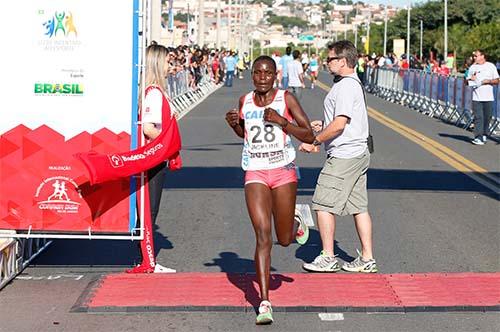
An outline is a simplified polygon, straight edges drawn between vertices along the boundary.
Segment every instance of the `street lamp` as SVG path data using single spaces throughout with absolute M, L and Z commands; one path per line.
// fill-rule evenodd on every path
M 366 47 L 366 54 L 369 54 L 370 48 L 370 34 L 371 16 L 371 12 L 370 10 L 367 26 L 367 30 Z
M 385 6 L 384 24 L 384 39 L 383 52 L 383 56 L 386 56 L 387 52 L 386 53 L 387 49 L 387 3 Z
M 221 42 L 221 0 L 217 0 L 217 4 L 216 27 L 217 28 L 216 35 L 216 48 L 220 50 Z
M 347 30 L 348 18 L 348 13 L 349 15 L 350 11 L 344 11 L 345 20 L 344 33 L 344 40 L 347 40 Z
M 448 52 L 448 33 L 447 10 L 447 0 L 444 0 L 444 58 L 445 62 L 447 60 Z
M 423 20 L 420 20 L 420 61 L 422 61 L 423 51 L 422 52 L 423 40 Z
M 198 30 L 198 44 L 201 48 L 204 44 L 204 30 L 205 26 L 204 19 L 204 0 L 198 0 L 198 7 L 199 5 L 198 13 L 199 11 L 198 20 L 198 25 L 199 23 Z
M 408 65 L 410 62 L 410 18 L 411 4 L 411 0 L 409 2 L 407 14 L 407 57 Z
M 355 28 L 354 33 L 354 45 L 357 50 L 358 31 L 357 24 L 356 22 L 354 25 Z

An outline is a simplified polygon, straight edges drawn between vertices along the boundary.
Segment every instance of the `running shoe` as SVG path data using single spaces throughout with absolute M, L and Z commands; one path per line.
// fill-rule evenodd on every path
M 484 142 L 481 137 L 478 137 L 474 138 L 471 142 L 472 144 L 477 145 L 483 145 L 485 144 L 485 140 Z
M 327 256 L 325 252 L 321 251 L 320 255 L 316 257 L 312 263 L 303 263 L 303 269 L 310 272 L 337 272 L 341 269 L 338 260 L 335 258 L 338 256 Z
M 259 325 L 265 325 L 270 324 L 273 322 L 272 311 L 271 303 L 265 300 L 260 303 L 260 305 L 258 311 L 259 312 L 257 317 L 256 318 L 256 324 Z
M 296 241 L 301 245 L 303 245 L 307 242 L 309 235 L 309 230 L 301 213 L 299 209 L 295 209 L 295 218 L 294 216 L 295 221 L 299 223 L 295 237 Z
M 374 273 L 378 272 L 377 264 L 376 263 L 375 259 L 370 259 L 367 261 L 363 260 L 362 255 L 359 251 L 360 250 L 357 250 L 358 256 L 354 261 L 347 263 L 343 264 L 342 269 L 346 271 L 353 272 L 370 273 Z

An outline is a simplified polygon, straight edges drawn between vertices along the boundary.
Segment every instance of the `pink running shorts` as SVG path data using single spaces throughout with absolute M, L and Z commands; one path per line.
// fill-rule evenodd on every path
M 267 186 L 271 189 L 274 189 L 280 186 L 290 183 L 294 182 L 298 182 L 296 168 L 294 164 L 290 164 L 283 167 L 267 170 L 253 170 L 246 171 L 245 176 L 245 185 L 253 183 L 258 183 L 263 184 Z

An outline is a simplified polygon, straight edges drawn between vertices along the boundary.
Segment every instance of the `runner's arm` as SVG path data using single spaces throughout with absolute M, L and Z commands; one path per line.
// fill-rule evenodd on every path
M 244 138 L 244 120 L 240 118 L 239 110 L 233 109 L 226 113 L 226 117 L 225 118 L 228 124 L 239 137 Z M 239 100 L 239 108 L 241 111 L 241 109 L 243 105 L 244 96 L 242 96 Z
M 288 108 L 296 124 L 291 123 L 285 118 L 276 113 L 276 111 L 270 112 L 266 110 L 267 113 L 271 114 L 271 117 L 264 120 L 275 123 L 281 126 L 287 133 L 292 135 L 302 142 L 311 143 L 314 141 L 314 135 L 312 129 L 310 125 L 310 121 L 297 100 L 294 95 L 289 93 L 285 93 L 285 100 Z

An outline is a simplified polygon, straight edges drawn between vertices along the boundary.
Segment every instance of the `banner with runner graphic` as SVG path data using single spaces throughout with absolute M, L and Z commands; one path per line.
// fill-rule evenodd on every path
M 3 31 L 0 61 L 4 65 L 0 88 L 2 95 L 0 130 L 0 229 L 9 229 L 32 234 L 84 236 L 131 238 L 136 227 L 136 183 L 127 178 L 91 186 L 83 165 L 73 157 L 74 153 L 92 151 L 103 153 L 128 151 L 136 147 L 136 129 L 138 81 L 138 42 L 139 34 L 138 17 L 139 1 L 108 0 L 99 2 L 72 0 L 22 0 L 9 2 L 8 9 L 0 11 L 0 25 Z

